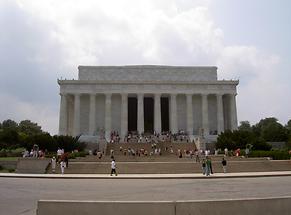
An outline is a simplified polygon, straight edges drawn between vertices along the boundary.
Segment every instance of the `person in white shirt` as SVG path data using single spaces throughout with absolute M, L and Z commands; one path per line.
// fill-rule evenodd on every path
M 111 175 L 110 173 L 111 177 L 113 173 L 114 174 L 117 176 L 116 169 L 116 164 L 114 159 L 112 159 L 111 164 Z
M 54 156 L 51 161 L 52 172 L 55 173 L 56 163 L 56 159 Z
M 61 170 L 61 174 L 64 174 L 64 170 L 66 166 L 66 163 L 62 160 L 60 163 Z

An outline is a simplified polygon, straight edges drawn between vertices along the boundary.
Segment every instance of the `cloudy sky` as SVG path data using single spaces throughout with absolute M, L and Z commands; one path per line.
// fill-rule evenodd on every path
M 184 65 L 188 66 L 205 65 L 213 65 L 218 66 L 219 79 L 239 79 L 237 103 L 239 121 L 248 120 L 253 124 L 266 117 L 276 117 L 284 125 L 291 117 L 291 21 L 291 1 L 284 0 L 154 0 L 12 0 L 0 0 L 0 121 L 10 118 L 16 121 L 27 119 L 37 122 L 46 131 L 56 134 L 58 130 L 59 99 L 57 78 L 77 78 L 77 65 L 111 65 L 146 64 Z

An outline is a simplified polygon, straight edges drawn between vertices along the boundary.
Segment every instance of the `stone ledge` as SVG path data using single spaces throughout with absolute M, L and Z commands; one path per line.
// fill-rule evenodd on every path
M 89 215 L 93 214 L 118 215 L 149 215 L 147 214 L 156 215 L 182 215 L 186 214 L 205 215 L 234 214 L 238 215 L 259 214 L 269 215 L 273 214 L 288 215 L 291 210 L 291 199 L 290 195 L 285 197 L 259 198 L 231 199 L 214 200 L 180 201 L 86 201 L 64 200 L 39 200 L 38 202 L 37 215 L 46 215 L 50 214 L 59 215 L 85 214 Z

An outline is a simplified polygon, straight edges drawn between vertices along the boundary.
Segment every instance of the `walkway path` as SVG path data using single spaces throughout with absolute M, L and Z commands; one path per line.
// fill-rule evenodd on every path
M 88 179 L 87 176 L 82 174 L 82 178 L 76 179 L 68 179 L 72 176 L 79 176 L 77 175 L 63 175 L 69 178 L 59 178 L 61 175 L 49 175 L 54 178 L 20 178 L 11 174 L 9 178 L 5 177 L 1 173 L 0 182 L 0 214 L 11 215 L 15 215 L 19 214 L 26 215 L 35 215 L 36 206 L 37 200 L 42 199 L 75 200 L 121 200 L 125 201 L 150 200 L 154 201 L 157 200 L 199 200 L 222 199 L 231 199 L 263 197 L 279 197 L 291 195 L 291 172 L 264 173 L 264 174 L 273 177 L 255 177 L 257 174 L 261 176 L 262 173 L 245 173 L 244 177 L 235 178 L 231 178 L 232 174 L 221 175 L 222 178 L 218 178 L 219 174 L 209 177 L 205 177 L 193 179 L 194 174 L 190 175 L 177 175 L 181 178 L 176 178 L 168 179 L 168 176 L 164 178 L 158 175 L 153 175 L 160 178 L 159 180 L 153 179 L 145 179 L 146 175 L 131 175 L 137 178 L 126 179 L 126 175 L 122 175 L 111 177 L 107 175 L 100 175 L 99 179 L 94 178 Z M 120 179 L 124 180 L 108 180 L 108 178 Z

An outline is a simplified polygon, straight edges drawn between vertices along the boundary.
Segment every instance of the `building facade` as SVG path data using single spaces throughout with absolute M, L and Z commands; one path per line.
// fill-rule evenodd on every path
M 237 129 L 237 119 L 236 100 L 238 80 L 217 80 L 217 67 L 193 67 L 171 66 L 159 66 L 142 65 L 138 66 L 79 66 L 79 75 L 78 80 L 59 80 L 61 100 L 60 105 L 59 134 L 76 136 L 81 135 L 98 135 L 99 132 L 104 131 L 107 139 L 112 131 L 117 131 L 123 138 L 128 131 L 136 131 L 137 133 L 170 131 L 176 133 L 181 130 L 185 131 L 190 135 L 203 135 L 207 136 L 216 135 L 225 130 L 233 130 Z

